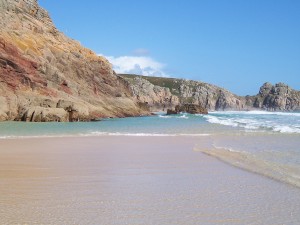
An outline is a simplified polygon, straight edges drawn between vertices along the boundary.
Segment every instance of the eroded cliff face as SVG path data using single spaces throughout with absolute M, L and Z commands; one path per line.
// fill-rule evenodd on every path
M 174 109 L 178 105 L 191 104 L 198 105 L 210 111 L 221 110 L 236 110 L 240 111 L 245 110 L 256 110 L 279 111 L 300 111 L 300 92 L 292 89 L 287 84 L 280 83 L 273 85 L 269 83 L 265 83 L 260 89 L 258 94 L 254 96 L 238 96 L 224 89 L 211 84 L 196 81 L 171 78 L 155 77 L 151 77 L 123 74 L 121 76 L 128 81 L 135 97 L 139 101 L 148 104 L 151 110 L 155 111 L 156 110 Z
M 105 58 L 97 56 L 94 52 L 81 46 L 79 42 L 70 39 L 56 29 L 47 12 L 38 5 L 37 0 L 0 0 L 0 25 L 1 29 L 0 36 L 0 120 L 48 121 L 68 121 L 89 120 L 104 117 L 117 117 L 141 115 L 147 113 L 145 110 L 141 109 L 132 97 L 132 92 L 126 81 L 116 75 L 112 69 L 111 65 Z
M 198 105 L 210 111 L 219 110 L 248 110 L 250 107 L 246 105 L 246 99 L 233 94 L 225 89 L 209 84 L 201 82 L 189 80 L 169 78 L 147 77 L 132 75 L 120 75 L 129 82 L 134 95 L 138 100 L 148 104 L 153 111 L 157 110 L 174 109 L 176 105 L 193 104 Z
M 280 83 L 273 85 L 270 83 L 265 83 L 260 89 L 258 95 L 250 97 L 248 97 L 249 104 L 251 104 L 256 108 L 258 108 L 270 111 L 300 111 L 300 92 L 292 89 L 292 88 L 287 85 L 283 83 Z
M 245 110 L 249 108 L 246 105 L 245 99 L 234 94 L 222 88 L 209 84 L 201 82 L 196 81 L 184 80 L 179 80 L 180 85 L 179 92 L 179 96 L 181 96 L 181 103 L 188 103 L 197 104 L 211 111 L 218 110 Z
M 130 78 L 126 77 L 124 78 L 129 82 L 129 86 L 131 90 L 133 95 L 136 99 L 137 102 L 140 102 L 145 104 L 149 107 L 151 111 L 158 111 L 162 110 L 164 111 L 168 108 L 172 108 L 180 103 L 179 98 L 171 93 L 169 88 L 163 87 L 150 83 L 148 80 L 144 79 L 140 76 Z

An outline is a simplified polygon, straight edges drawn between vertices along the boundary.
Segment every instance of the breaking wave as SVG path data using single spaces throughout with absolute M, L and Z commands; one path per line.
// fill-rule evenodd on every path
M 172 115 L 174 116 L 168 115 L 158 115 L 159 118 L 168 119 L 172 118 L 175 119 L 173 118 L 184 119 L 189 119 L 189 118 L 188 114 L 181 114 L 177 115 Z
M 263 130 L 275 132 L 286 133 L 300 133 L 300 113 L 295 113 L 273 112 L 256 111 L 240 112 L 235 112 L 229 111 L 231 112 L 212 112 L 207 115 L 202 116 L 210 123 L 223 125 L 227 126 L 238 127 L 244 128 L 247 130 Z

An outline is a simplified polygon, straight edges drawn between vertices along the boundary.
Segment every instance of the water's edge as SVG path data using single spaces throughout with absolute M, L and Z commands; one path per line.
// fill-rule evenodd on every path
M 215 147 L 202 149 L 198 147 L 195 147 L 194 150 L 215 158 L 225 163 L 237 168 L 273 179 L 274 180 L 288 184 L 300 188 L 300 177 L 297 170 L 291 167 L 289 169 L 288 167 L 279 165 L 272 162 L 268 162 L 258 158 L 251 154 L 246 152 L 242 152 L 234 151 L 230 149 Z

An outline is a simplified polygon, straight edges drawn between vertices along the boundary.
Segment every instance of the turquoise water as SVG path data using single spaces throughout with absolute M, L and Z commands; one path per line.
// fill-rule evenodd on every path
M 252 111 L 254 112 L 213 112 L 208 115 L 196 115 L 184 114 L 169 116 L 159 113 L 154 116 L 130 118 L 105 119 L 101 121 L 95 122 L 61 123 L 35 123 L 13 122 L 4 122 L 0 123 L 0 138 L 20 138 L 29 137 L 52 136 L 87 136 L 110 135 L 161 136 L 185 135 L 197 136 L 212 134 L 245 133 L 252 132 L 256 133 L 281 134 L 300 134 L 300 113 L 275 113 Z
M 154 116 L 129 118 L 106 119 L 96 122 L 56 123 L 35 123 L 13 122 L 4 122 L 0 123 L 0 139 L 13 139 L 24 138 L 82 136 L 172 136 L 191 136 L 195 137 L 199 136 L 208 136 L 209 148 L 206 142 L 205 148 L 209 150 L 208 154 L 212 153 L 217 157 L 225 161 L 233 164 L 238 160 L 243 168 L 253 167 L 253 171 L 278 179 L 286 181 L 286 178 L 294 184 L 300 187 L 300 113 L 288 113 L 256 111 L 250 111 L 248 112 L 212 112 L 207 115 L 197 115 L 183 114 L 168 116 L 163 113 L 158 113 Z
M 215 124 L 209 124 L 206 119 L 201 116 L 197 116 L 184 114 L 173 116 L 165 116 L 160 114 L 155 116 L 130 118 L 105 119 L 97 122 L 59 123 L 36 123 L 14 122 L 6 122 L 0 123 L 0 138 L 20 138 L 29 137 L 52 136 L 90 136 L 113 135 L 155 136 L 184 135 L 201 135 L 210 134 L 216 132 L 222 132 L 224 129 L 223 127 Z M 225 129 L 227 130 L 233 129 L 229 127 Z

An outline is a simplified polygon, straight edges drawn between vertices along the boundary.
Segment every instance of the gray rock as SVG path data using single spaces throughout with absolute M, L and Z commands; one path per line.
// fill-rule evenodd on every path
M 195 81 L 181 79 L 169 78 L 146 77 L 134 75 L 121 75 L 129 81 L 129 85 L 133 91 L 133 95 L 136 97 L 137 101 L 146 102 L 153 106 L 153 105 L 157 105 L 150 110 L 157 109 L 163 110 L 166 106 L 171 109 L 177 105 L 192 104 L 199 105 L 206 109 L 211 111 L 218 110 L 249 110 L 254 109 L 274 111 L 296 111 L 300 109 L 300 92 L 292 89 L 287 85 L 283 83 L 279 83 L 274 85 L 270 83 L 264 83 L 260 89 L 258 94 L 254 96 L 245 96 L 247 97 L 238 96 L 224 89 L 211 84 Z M 167 99 L 161 98 L 162 94 L 156 94 L 160 92 L 154 90 L 164 90 L 167 96 Z M 175 101 L 172 100 L 174 97 Z
M 178 111 L 170 109 L 167 109 L 167 115 L 175 115 L 179 113 Z
M 273 85 L 271 83 L 267 82 L 266 83 L 265 82 L 261 88 L 260 87 L 259 94 L 263 97 L 267 95 L 270 94 L 271 90 L 272 92 Z
M 184 112 L 192 114 L 208 114 L 208 113 L 207 109 L 206 109 L 199 105 L 195 104 L 186 104 L 179 106 L 179 105 L 175 107 L 175 111 L 178 112 Z
M 163 110 L 163 111 L 167 108 L 171 107 L 175 107 L 178 103 L 179 105 L 179 100 L 177 96 L 173 95 L 171 93 L 169 88 L 158 86 L 151 83 L 145 79 L 141 77 L 137 76 L 132 79 L 130 79 L 129 83 L 129 87 L 130 87 L 132 91 L 132 95 L 135 97 L 137 102 L 141 102 L 147 104 L 150 110 L 152 111 Z
M 295 90 L 294 90 L 287 85 L 283 83 L 280 83 L 273 85 L 269 83 L 265 83 L 260 89 L 259 93 L 256 97 L 255 95 L 254 107 L 259 108 L 270 111 L 295 111 L 299 110 L 300 106 L 300 92 Z
M 213 85 L 201 82 L 181 79 L 167 78 L 160 78 L 124 75 L 122 76 L 127 79 L 135 97 L 139 101 L 146 102 L 152 106 L 151 110 L 154 111 L 153 109 L 163 110 L 166 108 L 174 108 L 176 105 L 193 104 L 202 106 L 208 110 L 229 110 L 231 109 L 244 110 L 248 109 L 245 98 L 237 96 L 226 90 Z

